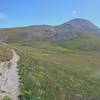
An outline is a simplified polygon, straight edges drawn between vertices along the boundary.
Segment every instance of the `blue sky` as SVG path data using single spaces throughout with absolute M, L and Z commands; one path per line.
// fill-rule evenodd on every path
M 11 27 L 33 25 L 45 24 L 52 25 L 57 25 L 67 21 L 74 18 L 84 18 L 89 20 L 96 24 L 96 25 L 100 27 L 100 0 L 0 0 L 0 28 L 5 27 Z

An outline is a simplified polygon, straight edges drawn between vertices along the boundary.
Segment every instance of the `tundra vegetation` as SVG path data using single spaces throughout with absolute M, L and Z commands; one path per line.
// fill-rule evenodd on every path
M 72 39 L 74 40 L 65 41 L 61 41 L 57 43 L 52 42 L 48 41 L 44 42 L 32 42 L 34 41 L 29 42 L 25 42 L 13 44 L 9 44 L 9 48 L 15 48 L 16 52 L 20 55 L 20 60 L 18 63 L 19 72 L 20 78 L 20 91 L 19 100 L 68 100 L 99 100 L 100 98 L 100 71 L 100 66 L 99 68 L 100 62 L 100 58 L 99 45 L 97 43 L 91 44 L 89 47 L 90 41 L 87 41 L 87 44 L 82 41 L 84 40 L 80 40 L 83 42 L 75 43 L 79 40 L 77 38 L 76 40 Z M 91 49 L 91 47 L 95 47 L 95 49 Z M 83 49 L 83 45 L 84 43 L 84 48 L 86 49 Z M 96 39 L 96 41 L 100 41 L 98 40 Z M 67 44 L 63 44 L 63 42 L 65 43 Z
M 58 43 L 48 42 L 49 41 L 43 42 L 24 42 L 11 45 L 11 46 L 15 47 L 15 48 L 17 52 L 20 56 L 20 60 L 18 63 L 19 72 L 20 78 L 20 93 L 21 91 L 20 97 L 19 95 L 20 100 L 68 100 L 99 100 L 100 98 L 100 87 L 100 78 L 99 80 L 100 74 L 100 66 L 99 68 L 100 62 L 100 58 L 99 45 L 96 43 L 92 44 L 89 46 L 91 40 L 86 42 L 88 43 L 87 44 L 82 41 L 84 40 L 80 40 L 83 42 L 76 43 L 78 39 L 74 40 L 73 38 L 73 40 L 65 41 L 64 42 L 66 46 L 61 45 L 62 42 L 63 44 L 63 40 Z M 83 48 L 83 43 L 85 47 Z M 93 47 L 93 49 L 90 48 Z M 95 40 L 98 41 L 100 40 Z

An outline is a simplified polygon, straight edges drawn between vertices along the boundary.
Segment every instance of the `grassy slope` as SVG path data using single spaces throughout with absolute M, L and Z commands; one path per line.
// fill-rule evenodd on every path
M 78 50 L 87 51 L 100 51 L 100 38 L 96 36 L 97 35 L 90 33 L 92 34 L 89 34 L 85 33 L 87 34 L 83 33 L 85 34 L 80 34 L 80 36 L 72 40 L 67 41 L 65 40 L 61 41 L 58 43 L 55 44 L 58 45 L 59 45 L 65 48 L 68 48 L 72 50 L 76 50 L 80 51 Z
M 21 83 L 20 87 L 21 91 L 21 97 L 20 95 L 21 100 L 100 100 L 100 78 L 99 80 L 100 74 L 100 61 L 99 42 L 100 44 L 99 39 L 93 39 L 96 37 L 91 38 L 90 40 L 88 36 L 87 39 L 83 38 L 79 38 L 75 40 L 67 41 L 66 43 L 68 44 L 66 48 L 65 41 L 58 44 L 56 44 L 48 42 L 40 42 L 22 43 L 14 45 L 21 57 L 19 64 L 19 73 L 21 76 Z M 90 47 L 89 45 L 91 40 L 92 44 Z M 87 47 L 85 48 L 84 46 L 83 48 L 83 44 Z M 93 46 L 95 46 L 95 50 L 94 48 Z
M 11 54 L 10 50 L 8 46 L 3 46 L 5 45 L 0 44 L 0 61 L 9 61 L 12 57 L 12 52 Z

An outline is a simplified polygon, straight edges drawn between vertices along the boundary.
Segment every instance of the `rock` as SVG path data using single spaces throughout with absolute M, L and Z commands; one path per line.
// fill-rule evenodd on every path
M 6 87 L 2 86 L 1 87 L 1 92 L 4 93 L 6 92 Z

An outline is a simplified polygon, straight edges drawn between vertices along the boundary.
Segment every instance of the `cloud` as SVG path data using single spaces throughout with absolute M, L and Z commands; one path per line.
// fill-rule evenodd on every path
M 8 17 L 8 15 L 4 13 L 0 13 L 0 20 L 7 19 Z
M 74 9 L 72 12 L 72 15 L 76 15 L 77 13 Z

